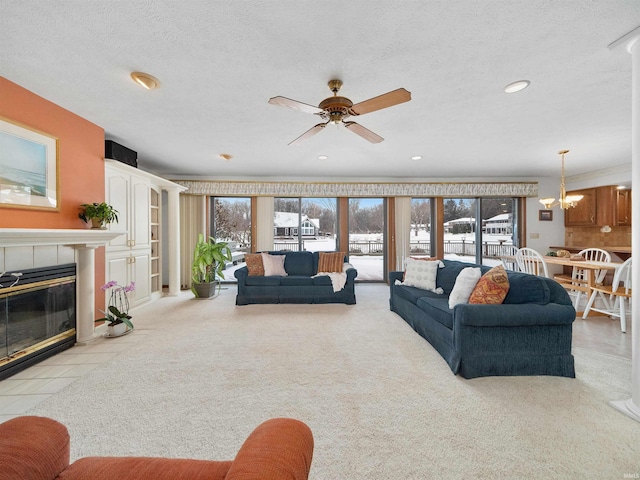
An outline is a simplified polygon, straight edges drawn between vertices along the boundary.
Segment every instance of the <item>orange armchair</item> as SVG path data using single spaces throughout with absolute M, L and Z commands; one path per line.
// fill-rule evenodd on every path
M 233 461 L 219 461 L 146 457 L 84 457 L 70 464 L 70 437 L 65 425 L 46 417 L 22 416 L 0 424 L 0 480 L 204 480 L 302 480 L 308 478 L 314 446 L 312 433 L 307 425 L 297 420 L 285 418 L 275 418 L 262 423 L 247 438 Z

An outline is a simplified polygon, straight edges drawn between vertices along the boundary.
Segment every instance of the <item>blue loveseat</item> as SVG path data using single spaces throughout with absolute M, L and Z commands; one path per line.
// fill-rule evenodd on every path
M 503 304 L 459 304 L 450 309 L 448 305 L 448 297 L 461 270 L 467 267 L 480 267 L 484 275 L 490 267 L 455 261 L 444 260 L 444 267 L 437 270 L 436 285 L 445 291 L 441 295 L 414 287 L 394 284 L 396 280 L 402 281 L 403 272 L 390 272 L 390 308 L 404 319 L 410 326 L 436 349 L 448 364 L 453 372 L 467 378 L 510 375 L 548 375 L 575 377 L 574 359 L 571 353 L 572 327 L 576 314 L 566 290 L 556 282 L 547 278 L 516 272 L 508 272 L 510 288 Z
M 330 276 L 325 275 L 314 277 L 318 272 L 319 252 L 311 252 L 273 251 L 268 253 L 274 255 L 285 255 L 284 268 L 288 276 L 250 276 L 246 266 L 235 271 L 234 275 L 237 279 L 238 289 L 236 299 L 236 305 L 275 303 L 335 303 L 356 304 L 354 285 L 358 270 L 351 268 L 346 269 L 346 283 L 340 291 L 334 292 Z

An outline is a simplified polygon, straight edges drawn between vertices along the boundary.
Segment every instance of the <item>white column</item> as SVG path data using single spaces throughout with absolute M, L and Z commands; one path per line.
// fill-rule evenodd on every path
M 179 188 L 167 189 L 168 195 L 168 231 L 167 248 L 169 263 L 169 270 L 168 274 L 169 280 L 169 288 L 168 295 L 175 296 L 180 292 L 180 219 L 179 196 Z
M 635 288 L 632 295 L 632 302 L 635 307 L 632 311 L 631 325 L 632 335 L 632 397 L 627 400 L 609 402 L 612 406 L 635 420 L 640 421 L 640 307 L 640 249 L 640 27 L 638 27 L 609 46 L 611 50 L 621 50 L 622 48 L 631 55 L 632 63 L 632 139 L 632 251 L 634 256 L 638 256 L 637 261 L 632 262 L 632 284 Z
M 85 344 L 94 337 L 95 305 L 95 253 L 96 245 L 72 245 L 76 252 L 77 271 L 76 274 L 76 343 L 80 345 Z

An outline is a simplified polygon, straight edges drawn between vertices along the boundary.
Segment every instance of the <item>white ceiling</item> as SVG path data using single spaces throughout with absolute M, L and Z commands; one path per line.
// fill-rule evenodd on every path
M 350 179 L 510 177 L 526 177 L 559 173 L 559 149 L 567 148 L 567 176 L 631 163 L 631 57 L 608 49 L 608 45 L 640 25 L 640 0 L 580 0 L 342 1 L 169 1 L 165 0 L 81 1 L 0 0 L 0 75 L 104 128 L 106 137 L 137 151 L 140 167 L 171 178 L 212 177 L 333 178 Z M 286 144 L 320 121 L 316 116 L 268 104 L 269 97 L 280 95 L 315 105 L 330 94 L 326 83 L 334 77 L 345 82 L 340 94 L 356 103 L 403 86 L 413 94 L 410 102 L 357 117 L 357 122 L 385 138 L 381 144 L 371 144 L 346 129 L 332 124 L 300 146 Z M 158 77 L 162 86 L 156 91 L 145 91 L 130 80 L 130 71 L 143 71 Z M 532 86 L 517 94 L 502 93 L 506 83 L 529 78 Z M 234 156 L 229 162 L 218 158 L 220 152 Z M 423 155 L 422 161 L 409 160 L 413 155 Z M 323 153 L 329 160 L 316 159 Z

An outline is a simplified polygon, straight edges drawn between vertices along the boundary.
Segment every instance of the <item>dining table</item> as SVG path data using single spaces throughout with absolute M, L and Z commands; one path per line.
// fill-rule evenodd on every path
M 596 276 L 595 272 L 602 270 L 609 270 L 614 271 L 623 264 L 620 262 L 608 262 L 572 259 L 569 257 L 544 256 L 544 259 L 547 264 L 552 264 L 579 268 L 585 270 L 587 278 L 587 284 L 590 288 L 596 285 Z

